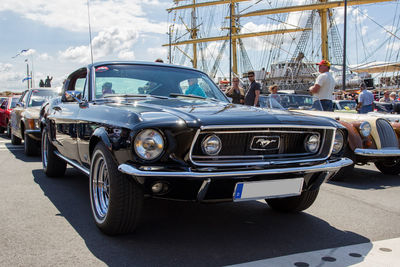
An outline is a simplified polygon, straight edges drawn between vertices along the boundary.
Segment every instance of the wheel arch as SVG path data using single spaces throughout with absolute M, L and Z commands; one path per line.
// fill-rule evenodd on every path
M 93 133 L 90 139 L 89 144 L 89 155 L 91 160 L 94 150 L 94 149 L 99 142 L 102 142 L 105 146 L 110 152 L 112 156 L 114 161 L 117 162 L 117 161 L 113 152 L 112 148 L 112 144 L 104 127 L 98 127 Z

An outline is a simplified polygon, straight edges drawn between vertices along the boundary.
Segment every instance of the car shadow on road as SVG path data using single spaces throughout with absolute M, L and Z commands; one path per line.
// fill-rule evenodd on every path
M 44 193 L 60 212 L 59 216 L 63 216 L 83 239 L 93 255 L 110 266 L 124 266 L 129 265 L 144 266 L 217 266 L 235 264 L 303 252 L 369 242 L 368 238 L 352 232 L 339 230 L 332 226 L 322 219 L 306 213 L 290 214 L 277 213 L 268 208 L 267 204 L 256 201 L 237 203 L 203 204 L 187 202 L 179 202 L 150 199 L 145 201 L 141 223 L 133 234 L 110 237 L 103 234 L 95 226 L 91 213 L 89 198 L 88 178 L 73 169 L 68 169 L 66 175 L 61 178 L 47 178 L 41 170 L 33 170 L 34 181 L 40 186 Z M 355 263 L 362 261 L 362 258 L 354 258 Z
M 356 189 L 367 190 L 374 189 L 378 190 L 385 189 L 392 187 L 400 187 L 400 175 L 386 175 L 377 170 L 372 170 L 364 168 L 358 168 L 356 167 L 350 176 L 346 177 L 343 181 L 329 181 L 329 183 L 339 186 Z
M 19 145 L 17 146 L 10 143 L 6 143 L 5 146 L 15 157 L 17 159 L 26 162 L 40 162 L 41 160 L 41 156 L 39 152 L 34 156 L 26 156 L 24 152 L 24 147 L 23 145 Z

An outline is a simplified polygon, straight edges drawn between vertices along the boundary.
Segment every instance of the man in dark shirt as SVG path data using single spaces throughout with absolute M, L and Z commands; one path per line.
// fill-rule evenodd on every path
M 255 76 L 253 71 L 249 71 L 248 74 L 248 78 L 250 82 L 250 87 L 245 96 L 245 105 L 254 106 L 259 106 L 259 102 L 260 88 L 261 88 L 260 84 L 255 81 Z

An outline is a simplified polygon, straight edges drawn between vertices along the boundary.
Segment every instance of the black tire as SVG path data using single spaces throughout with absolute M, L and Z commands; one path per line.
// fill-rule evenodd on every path
M 390 161 L 386 161 L 376 162 L 374 163 L 378 170 L 382 172 L 383 174 L 392 175 L 398 175 L 400 172 L 400 158 L 396 158 Z
M 13 134 L 11 130 L 11 143 L 14 145 L 20 145 L 21 143 L 21 139 Z
M 42 135 L 41 146 L 42 164 L 44 173 L 49 177 L 59 177 L 64 175 L 65 173 L 67 163 L 58 157 L 54 154 L 55 149 L 53 145 L 51 143 L 48 138 L 47 130 L 43 128 Z
M 25 155 L 30 156 L 34 156 L 38 155 L 39 149 L 39 143 L 31 138 L 28 134 L 24 133 L 24 149 Z
M 0 134 L 4 133 L 4 130 L 6 130 L 2 127 L 0 127 Z
M 93 216 L 97 227 L 104 233 L 108 235 L 113 235 L 132 232 L 136 227 L 140 218 L 143 204 L 144 195 L 142 186 L 138 184 L 130 177 L 118 171 L 117 166 L 113 159 L 111 154 L 102 142 L 96 145 L 91 159 L 90 178 L 89 186 L 90 188 L 90 199 Z
M 11 126 L 9 121 L 7 124 L 7 137 L 10 138 L 11 138 Z
M 266 199 L 266 201 L 271 208 L 277 211 L 284 212 L 299 212 L 304 210 L 308 208 L 313 204 L 316 199 L 319 192 L 319 189 L 311 191 L 306 191 L 302 192 L 302 194 L 298 196 L 282 198 L 270 199 Z

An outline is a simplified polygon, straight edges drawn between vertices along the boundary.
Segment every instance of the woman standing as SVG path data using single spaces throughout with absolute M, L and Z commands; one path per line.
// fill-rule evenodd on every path
M 227 96 L 232 98 L 232 103 L 237 104 L 244 104 L 244 90 L 239 85 L 239 78 L 235 77 L 232 80 L 232 85 L 228 90 L 226 94 Z

